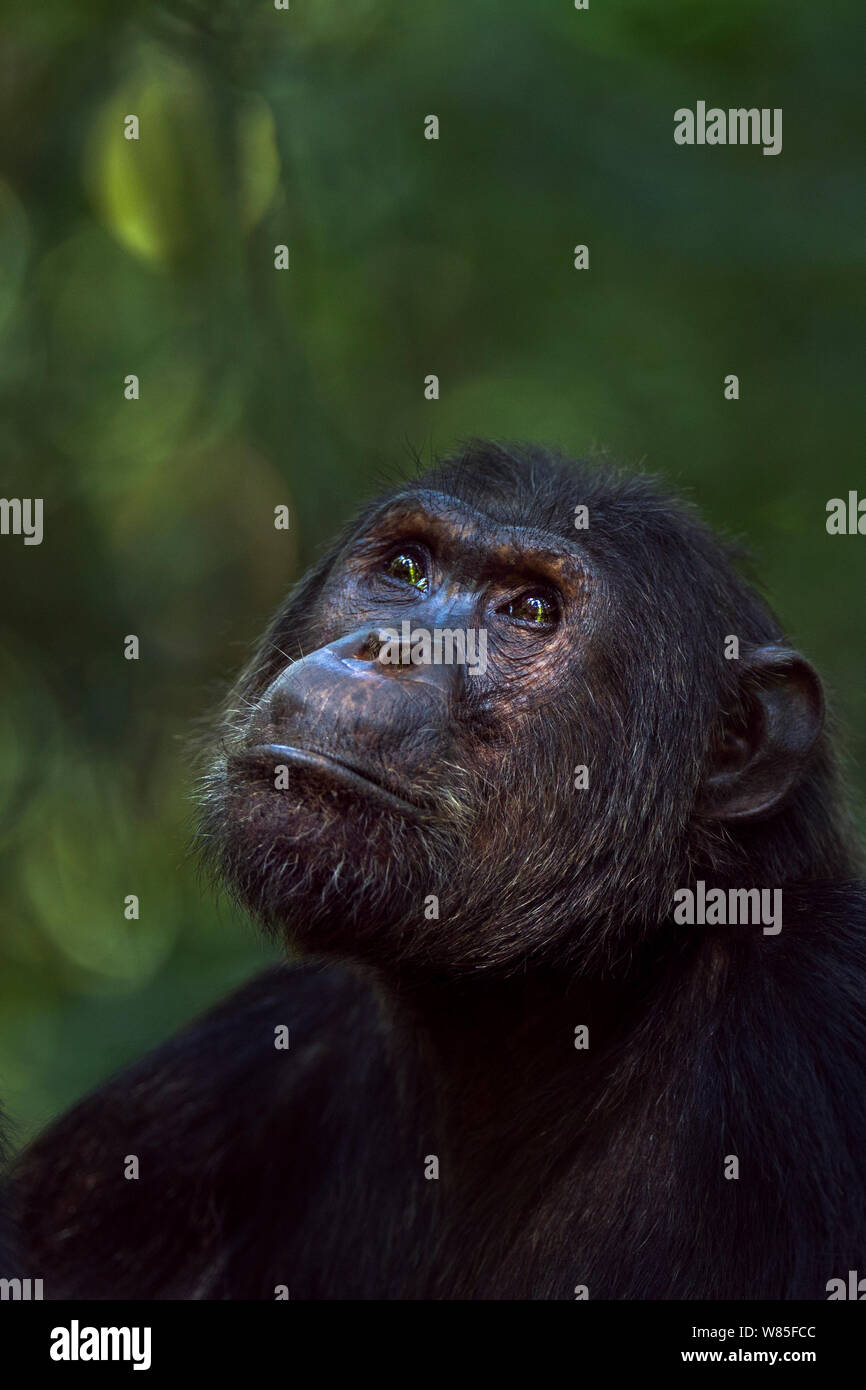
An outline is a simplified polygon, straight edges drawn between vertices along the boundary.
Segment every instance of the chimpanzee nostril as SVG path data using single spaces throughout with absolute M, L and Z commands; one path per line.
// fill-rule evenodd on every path
M 346 658 L 366 661 L 377 660 L 383 645 L 388 639 L 388 632 L 378 629 L 373 629 L 361 637 L 354 649 L 342 654 Z
M 389 632 L 376 626 L 351 632 L 330 643 L 326 649 L 332 657 L 344 662 L 371 662 L 377 660 L 384 643 L 388 640 Z
M 295 687 L 305 674 L 319 668 L 330 671 L 330 679 L 339 674 L 352 677 L 351 685 L 356 685 L 355 677 L 381 676 L 391 685 L 396 678 L 403 684 L 433 687 L 444 693 L 452 693 L 462 681 L 462 673 L 449 644 L 437 645 L 435 634 L 423 629 L 413 629 L 407 621 L 391 626 L 365 626 L 338 638 L 316 653 L 312 653 L 286 673 L 286 679 Z

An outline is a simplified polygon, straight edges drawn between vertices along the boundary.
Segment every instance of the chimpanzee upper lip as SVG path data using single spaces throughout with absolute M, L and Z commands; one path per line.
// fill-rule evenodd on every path
M 251 746 L 233 755 L 232 761 L 251 763 L 286 761 L 334 774 L 347 783 L 357 785 L 361 791 L 393 809 L 418 817 L 424 813 L 422 807 L 393 791 L 374 778 L 369 771 L 350 764 L 332 754 L 309 748 L 292 745 L 271 743 Z

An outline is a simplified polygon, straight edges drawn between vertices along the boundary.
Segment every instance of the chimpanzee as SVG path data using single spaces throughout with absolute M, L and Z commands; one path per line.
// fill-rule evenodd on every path
M 46 1297 L 222 1299 L 561 1299 L 826 1298 L 828 1282 L 866 1266 L 866 956 L 859 851 L 825 724 L 820 680 L 745 578 L 740 555 L 652 479 L 567 459 L 547 449 L 473 442 L 366 508 L 282 605 L 208 741 L 199 837 L 206 860 L 264 927 L 288 943 L 293 963 L 268 971 L 64 1115 L 22 1155 L 15 1188 L 30 1268 L 44 1278 Z M 454 634 L 478 638 L 470 662 Z

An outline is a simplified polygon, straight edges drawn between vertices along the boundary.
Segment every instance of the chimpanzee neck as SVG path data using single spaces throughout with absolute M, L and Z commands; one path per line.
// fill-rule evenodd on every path
M 508 1167 L 510 1151 L 520 1159 L 537 1148 L 541 1136 L 572 1135 L 596 1099 L 613 1048 L 627 1035 L 641 1011 L 640 997 L 628 980 L 576 978 L 567 972 L 552 970 L 529 973 L 514 978 L 459 981 L 428 978 L 379 983 L 385 1009 L 392 1022 L 395 1063 L 405 1082 L 423 1093 L 425 1117 L 442 1157 L 461 1171 L 485 1183 Z M 545 1155 L 549 1161 L 556 1161 L 556 1152 Z

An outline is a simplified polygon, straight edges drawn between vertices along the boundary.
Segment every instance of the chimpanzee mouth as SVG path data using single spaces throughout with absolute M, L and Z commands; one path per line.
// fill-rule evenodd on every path
M 328 753 L 292 745 L 264 744 L 250 747 L 232 755 L 228 762 L 235 765 L 253 767 L 265 764 L 272 766 L 276 762 L 302 767 L 357 788 L 362 795 L 404 815 L 421 818 L 429 814 L 422 805 L 411 801 L 391 790 L 375 779 L 367 769 L 358 768 Z

